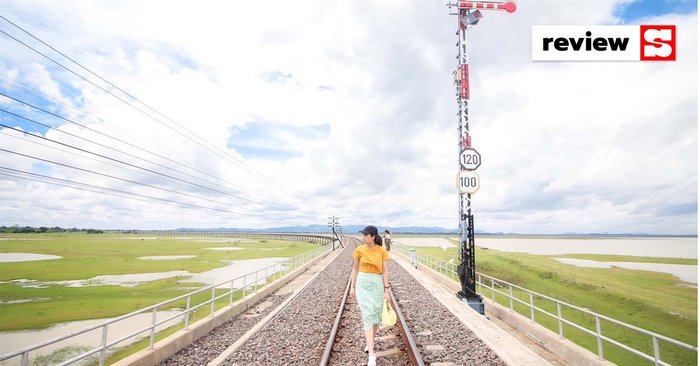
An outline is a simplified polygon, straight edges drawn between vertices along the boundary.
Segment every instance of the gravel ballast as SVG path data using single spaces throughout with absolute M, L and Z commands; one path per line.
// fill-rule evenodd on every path
M 389 266 L 392 288 L 412 334 L 421 351 L 422 358 L 426 365 L 438 362 L 452 362 L 458 365 L 481 366 L 507 366 L 504 362 L 482 341 L 458 319 L 424 287 L 400 265 L 391 260 Z M 465 307 L 464 311 L 474 311 Z M 432 350 L 440 347 L 444 350 Z
M 272 320 L 268 323 L 255 335 L 227 358 L 221 365 L 310 365 L 319 363 L 342 297 L 342 293 L 347 284 L 352 266 L 352 252 L 356 246 L 350 242 L 334 261 L 327 267 Z
M 302 291 L 278 314 L 256 334 L 226 358 L 222 365 L 310 365 L 319 364 L 351 272 L 354 245 L 351 241 L 342 252 Z M 504 362 L 412 276 L 398 264 L 390 259 L 389 267 L 392 289 L 426 365 L 441 362 L 445 365 L 505 366 Z M 160 364 L 162 366 L 187 365 L 205 365 L 215 358 L 285 300 L 290 294 L 280 295 L 275 292 L 249 311 L 220 326 L 188 347 Z M 363 352 L 365 341 L 361 325 L 360 311 L 355 299 L 351 297 L 346 305 L 331 356 L 330 365 L 366 365 L 368 355 Z M 380 327 L 375 344 L 378 365 L 409 365 L 408 358 L 397 326 L 391 327 Z

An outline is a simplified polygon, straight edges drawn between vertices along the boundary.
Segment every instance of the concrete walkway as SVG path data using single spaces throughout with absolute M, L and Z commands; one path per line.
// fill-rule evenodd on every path
M 401 253 L 392 250 L 391 255 L 393 259 L 405 269 L 419 282 L 455 316 L 468 328 L 473 332 L 499 356 L 508 366 L 551 366 L 552 364 L 521 343 L 517 339 L 458 299 L 453 291 L 434 279 L 411 266 L 407 257 Z

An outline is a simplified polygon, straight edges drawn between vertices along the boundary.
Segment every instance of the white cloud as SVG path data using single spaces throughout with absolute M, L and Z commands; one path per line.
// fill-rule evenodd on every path
M 284 213 L 164 178 L 121 169 L 10 138 L 3 129 L 0 146 L 228 203 L 219 205 L 54 166 L 54 175 L 170 199 L 259 214 L 245 217 L 159 205 L 0 177 L 3 224 L 154 228 L 240 226 L 257 227 L 325 222 L 326 216 L 337 215 L 347 224 L 456 226 L 457 119 L 450 73 L 455 66 L 455 17 L 441 4 L 360 1 L 332 3 L 317 1 L 303 3 L 217 2 L 207 4 L 160 2 L 6 2 L 6 16 L 212 144 L 204 148 L 9 40 L 0 37 L 0 70 L 4 76 L 26 82 L 47 95 L 78 107 L 81 114 L 62 104 L 56 109 L 74 120 L 212 175 L 208 176 L 68 124 L 60 128 L 197 176 L 226 188 L 242 189 L 249 197 L 295 208 Z M 634 232 L 695 233 L 697 223 L 697 15 L 652 16 L 644 21 L 678 25 L 678 61 L 667 63 L 533 63 L 530 59 L 530 26 L 537 24 L 614 24 L 622 21 L 614 16 L 615 8 L 628 1 L 598 0 L 573 2 L 545 1 L 520 2 L 516 14 L 490 12 L 469 34 L 472 99 L 469 107 L 473 142 L 485 161 L 479 169 L 483 186 L 473 199 L 478 230 L 510 232 Z M 232 132 L 243 130 L 263 120 L 280 127 L 273 142 L 294 154 L 273 159 L 248 158 L 233 149 L 228 152 L 247 166 L 226 161 L 209 149 L 226 149 Z M 49 131 L 46 136 L 116 157 L 116 153 Z M 30 160 L 0 153 L 0 165 L 31 170 Z M 330 124 L 327 139 L 291 133 Z M 273 186 L 247 172 L 252 168 L 279 183 Z M 161 170 L 157 165 L 120 155 L 133 164 Z M 262 148 L 266 141 L 250 139 L 247 145 Z M 0 80 L 0 87 L 13 94 L 17 91 Z M 0 28 L 18 35 L 7 23 L 1 22 Z M 196 180 L 171 170 L 170 174 L 189 180 Z M 100 80 L 76 68 L 96 83 Z

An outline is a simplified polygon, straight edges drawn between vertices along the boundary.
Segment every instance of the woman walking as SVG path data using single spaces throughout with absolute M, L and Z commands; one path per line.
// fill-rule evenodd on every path
M 356 296 L 362 315 L 363 329 L 366 337 L 368 356 L 368 366 L 376 366 L 376 355 L 374 351 L 374 340 L 381 318 L 383 299 L 390 300 L 389 292 L 389 276 L 387 262 L 389 258 L 388 252 L 382 246 L 382 240 L 375 226 L 367 226 L 361 232 L 363 236 L 363 245 L 357 247 L 353 253 L 354 262 L 351 276 L 352 280 L 350 294 L 352 298 Z
M 384 232 L 383 238 L 384 240 L 384 246 L 387 252 L 390 252 L 391 249 L 392 239 L 390 230 L 386 229 Z

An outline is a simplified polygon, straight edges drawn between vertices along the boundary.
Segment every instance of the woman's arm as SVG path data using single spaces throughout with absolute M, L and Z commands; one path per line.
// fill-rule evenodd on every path
M 389 278 L 388 261 L 383 261 L 383 272 L 384 292 L 384 296 L 387 300 L 388 301 L 390 300 L 389 293 L 389 289 L 390 285 Z
M 350 294 L 352 298 L 354 296 L 356 279 L 359 271 L 359 259 L 355 258 L 354 261 L 351 274 L 351 281 Z

